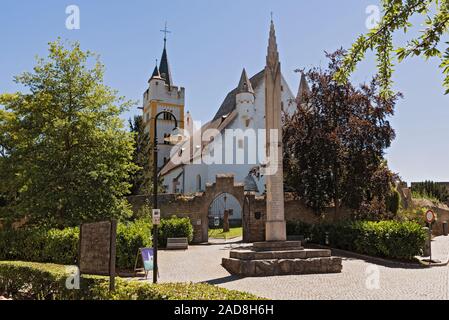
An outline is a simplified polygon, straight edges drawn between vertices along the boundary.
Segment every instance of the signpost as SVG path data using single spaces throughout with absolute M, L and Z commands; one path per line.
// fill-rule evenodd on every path
M 153 209 L 152 213 L 153 231 L 153 250 L 154 248 L 153 255 L 153 283 L 157 283 L 158 267 L 157 255 L 158 245 L 158 226 L 160 225 L 161 219 L 161 213 L 160 209 Z
M 436 215 L 435 214 L 432 210 L 428 210 L 426 213 L 426 220 L 429 226 L 429 254 L 430 252 L 429 265 L 433 264 L 432 263 L 432 249 L 431 245 L 432 239 L 432 226 L 436 219 Z
M 86 274 L 108 276 L 110 277 L 110 289 L 112 292 L 115 288 L 115 281 L 116 241 L 117 222 L 113 220 L 109 221 L 82 224 L 80 228 L 80 238 L 78 266 L 81 274 Z

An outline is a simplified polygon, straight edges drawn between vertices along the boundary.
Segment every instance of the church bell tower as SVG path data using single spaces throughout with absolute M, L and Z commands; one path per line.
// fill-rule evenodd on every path
M 168 111 L 174 115 L 178 123 L 179 129 L 184 129 L 185 88 L 174 86 L 168 58 L 167 49 L 167 34 L 170 33 L 165 25 L 164 33 L 164 46 L 159 66 L 157 63 L 151 76 L 148 82 L 149 85 L 144 94 L 143 101 L 143 120 L 145 125 L 145 129 L 150 138 L 150 143 L 154 142 L 154 125 L 156 115 L 163 111 Z M 162 114 L 157 120 L 158 160 L 158 168 L 161 169 L 170 159 L 170 152 L 173 147 L 164 140 L 171 135 L 177 123 L 172 118 Z

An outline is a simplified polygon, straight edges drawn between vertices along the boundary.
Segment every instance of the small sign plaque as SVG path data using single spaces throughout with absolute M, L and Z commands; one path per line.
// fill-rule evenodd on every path
M 153 225 L 160 225 L 161 221 L 161 213 L 160 209 L 153 209 L 152 214 L 152 219 Z

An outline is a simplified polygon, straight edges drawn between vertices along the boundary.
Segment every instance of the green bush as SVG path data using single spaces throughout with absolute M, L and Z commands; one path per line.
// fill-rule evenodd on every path
M 254 300 L 259 298 L 247 293 L 225 289 L 206 284 L 161 284 L 155 285 L 145 282 L 129 281 L 118 278 L 116 280 L 116 292 L 109 293 L 109 282 L 107 277 L 83 276 L 80 283 L 80 290 L 71 290 L 66 288 L 66 282 L 69 275 L 65 266 L 52 264 L 44 264 L 25 262 L 0 262 L 0 295 L 5 295 L 18 300 L 25 299 L 48 300 Z
M 77 263 L 79 240 L 79 228 L 67 228 L 62 230 L 54 229 L 49 230 L 35 229 L 10 230 L 0 232 L 0 260 L 17 260 L 72 265 Z M 133 269 L 137 252 L 139 248 L 151 246 L 151 223 L 142 220 L 138 220 L 134 222 L 125 224 L 119 223 L 117 230 L 117 252 L 116 256 L 117 260 L 117 268 L 122 269 Z
M 152 247 L 152 234 L 151 236 L 152 224 L 147 220 L 137 220 L 134 222 L 125 224 L 119 223 L 117 229 L 116 249 L 117 263 L 117 267 L 120 269 L 133 269 L 137 253 L 140 248 Z
M 49 230 L 37 229 L 27 229 L 0 231 L 0 260 L 15 260 L 72 265 L 77 263 L 79 239 L 79 228 L 67 228 L 62 230 L 54 229 Z M 133 222 L 119 223 L 117 228 L 116 265 L 118 269 L 127 270 L 133 270 L 136 257 L 139 248 L 152 247 L 152 223 L 147 219 L 141 219 Z M 188 238 L 190 243 L 193 238 L 193 228 L 188 218 L 173 218 L 162 220 L 158 239 L 161 247 L 166 246 L 167 238 L 176 237 L 174 238 L 184 237 Z
M 191 223 L 189 218 L 178 218 L 174 216 L 169 219 L 163 219 L 160 226 L 159 233 L 158 242 L 161 247 L 165 247 L 167 243 L 167 238 L 187 238 L 190 243 L 193 239 L 193 227 Z
M 306 225 L 302 223 L 297 223 L 297 228 L 289 227 L 287 231 L 295 230 L 295 233 L 289 235 L 305 235 L 311 242 L 323 245 L 326 245 L 326 232 L 331 246 L 337 248 L 369 255 L 404 260 L 413 260 L 415 255 L 421 255 L 425 244 L 426 234 L 421 225 L 415 222 L 409 221 L 400 222 L 396 221 L 383 221 L 379 222 L 365 221 L 346 221 L 333 224 L 328 224 Z

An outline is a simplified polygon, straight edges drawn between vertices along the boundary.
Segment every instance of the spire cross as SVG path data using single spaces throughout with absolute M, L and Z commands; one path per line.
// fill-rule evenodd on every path
M 169 34 L 172 32 L 170 31 L 169 31 L 167 26 L 167 22 L 165 22 L 165 28 L 163 30 L 159 30 L 163 33 L 164 33 L 164 44 L 166 43 L 167 39 L 167 34 Z
M 272 10 L 270 14 L 271 16 L 271 20 L 273 23 L 273 12 Z

